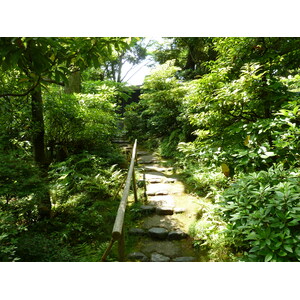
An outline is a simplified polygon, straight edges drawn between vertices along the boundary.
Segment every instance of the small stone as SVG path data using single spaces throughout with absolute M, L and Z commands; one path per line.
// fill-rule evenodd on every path
M 145 262 L 149 261 L 148 257 L 141 252 L 132 252 L 134 253 L 130 253 L 128 256 L 128 259 L 131 260 Z
M 150 205 L 144 205 L 140 206 L 140 208 L 143 213 L 151 214 L 149 213 L 154 213 L 156 208 L 154 206 Z
M 164 207 L 157 207 L 156 209 L 156 213 L 159 215 L 171 215 L 175 212 L 174 211 L 172 207 L 166 207 L 162 206 Z
M 178 240 L 183 239 L 188 237 L 188 235 L 184 232 L 180 230 L 173 230 L 175 231 L 170 231 L 168 234 L 168 239 L 171 240 Z
M 150 236 L 151 237 L 153 238 L 162 240 L 167 238 L 168 234 L 168 232 L 165 228 L 159 227 L 153 227 L 149 229 L 148 232 Z
M 137 236 L 142 236 L 146 234 L 146 233 L 143 229 L 139 228 L 132 228 L 128 230 L 129 234 Z
M 153 262 L 168 262 L 170 261 L 170 257 L 167 257 L 167 256 L 154 252 L 156 253 L 152 253 L 151 256 L 151 257 L 150 261 Z
M 195 257 L 178 257 L 174 259 L 173 258 L 173 262 L 191 262 L 195 261 Z

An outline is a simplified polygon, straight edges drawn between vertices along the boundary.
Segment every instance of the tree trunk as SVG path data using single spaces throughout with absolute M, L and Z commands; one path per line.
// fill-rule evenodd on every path
M 44 140 L 45 130 L 44 132 L 43 104 L 41 90 L 40 85 L 31 93 L 32 119 L 32 125 L 33 129 L 32 133 L 32 137 L 33 153 L 36 164 L 40 170 L 41 177 L 45 184 L 45 189 L 41 190 L 36 196 L 38 199 L 38 205 L 39 217 L 42 219 L 50 217 L 51 213 L 51 202 L 49 190 L 48 185 L 48 164 L 46 160 Z
M 78 70 L 70 74 L 69 79 L 68 77 L 68 82 L 65 87 L 65 92 L 66 94 L 79 93 L 81 92 L 81 72 Z

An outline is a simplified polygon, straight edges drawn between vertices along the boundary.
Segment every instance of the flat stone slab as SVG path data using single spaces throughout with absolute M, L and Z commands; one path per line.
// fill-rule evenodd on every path
M 174 211 L 173 207 L 169 207 L 163 206 L 161 207 L 157 207 L 156 209 L 156 213 L 159 215 L 171 215 L 175 212 Z
M 141 164 L 151 164 L 155 162 L 152 160 L 139 160 L 138 163 Z
M 151 257 L 150 261 L 153 262 L 169 262 L 171 260 L 170 257 L 160 254 L 155 252 L 156 253 L 153 253 L 152 252 Z
M 168 230 L 164 229 L 166 228 L 158 227 L 153 227 L 148 230 L 148 232 L 149 236 L 153 238 L 163 240 L 167 238 L 168 236 Z
M 143 213 L 151 214 L 149 213 L 154 213 L 156 209 L 156 207 L 152 205 L 144 205 L 140 206 L 140 208 Z
M 184 208 L 176 207 L 178 208 L 174 208 L 174 213 L 177 214 L 183 213 L 187 210 Z
M 141 252 L 132 252 L 134 253 L 130 253 L 128 256 L 128 259 L 131 260 L 145 262 L 149 261 L 148 257 L 144 254 Z
M 173 259 L 172 261 L 175 262 L 191 262 L 195 261 L 195 257 L 188 256 L 186 257 L 178 257 Z
M 161 196 L 153 196 L 148 198 L 148 203 L 149 205 L 160 206 L 164 206 L 173 207 L 175 206 L 175 202 L 173 198 L 169 195 L 165 195 Z
M 188 236 L 189 235 L 184 232 L 180 230 L 173 230 L 175 231 L 170 231 L 168 234 L 168 239 L 171 240 L 177 240 L 184 239 L 188 237 Z
M 146 155 L 150 155 L 151 154 L 145 151 L 137 151 L 137 155 L 140 156 Z
M 128 233 L 131 235 L 139 236 L 143 236 L 146 235 L 146 231 L 140 228 L 132 228 L 130 229 L 129 229 Z
M 147 181 L 147 182 L 151 184 L 160 183 L 163 181 L 162 178 L 150 178 L 145 180 Z
M 177 180 L 173 178 L 166 178 L 164 181 L 164 183 L 175 183 Z
M 151 191 L 151 190 L 147 192 L 147 195 L 150 196 L 155 196 L 164 195 L 168 195 L 169 193 L 168 191 L 164 190 L 155 190 Z
M 169 192 L 165 190 L 160 190 L 162 191 L 158 191 L 154 194 L 158 196 L 161 195 L 168 195 L 169 193 Z

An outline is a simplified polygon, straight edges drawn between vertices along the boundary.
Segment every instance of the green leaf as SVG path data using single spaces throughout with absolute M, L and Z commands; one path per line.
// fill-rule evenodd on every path
M 284 245 L 284 247 L 283 245 L 284 249 L 291 253 L 293 253 L 293 251 L 292 247 L 288 245 Z
M 267 262 L 271 261 L 271 260 L 273 257 L 273 253 L 268 253 L 265 257 L 265 262 Z
M 287 254 L 285 251 L 281 250 L 280 250 L 278 254 L 280 256 L 286 256 Z

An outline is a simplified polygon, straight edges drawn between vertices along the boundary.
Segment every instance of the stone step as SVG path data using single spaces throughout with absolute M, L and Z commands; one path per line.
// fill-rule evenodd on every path
M 177 257 L 172 260 L 174 262 L 194 262 L 196 260 L 195 257 L 189 256 L 185 257 Z
M 162 183 L 163 182 L 163 178 L 156 177 L 158 178 L 151 178 L 147 179 L 146 177 L 146 182 L 152 184 L 158 183 Z
M 138 160 L 138 163 L 141 164 L 153 164 L 154 162 L 154 160 Z
M 167 178 L 162 182 L 167 183 L 175 183 L 177 180 L 174 178 Z
M 185 213 L 186 211 L 186 209 L 185 208 L 177 207 L 175 208 L 174 209 L 174 213 L 177 214 Z
M 151 155 L 149 152 L 143 151 L 137 151 L 137 155 L 140 156 L 144 156 Z
M 172 196 L 168 195 L 164 195 L 160 196 L 154 196 L 148 197 L 148 201 L 146 202 L 150 205 L 159 206 L 168 206 L 175 207 L 175 202 Z
M 149 259 L 146 255 L 141 252 L 133 252 L 129 254 L 128 257 L 129 260 L 133 261 L 148 262 L 149 260 Z
M 187 234 L 181 230 L 177 229 L 178 230 L 170 231 L 168 234 L 168 239 L 171 240 L 179 240 L 184 239 L 188 237 L 188 234 Z
M 149 237 L 150 236 L 152 238 L 162 240 L 166 239 L 168 237 L 168 233 L 169 233 L 167 229 L 160 227 L 153 227 L 148 230 Z
M 171 258 L 167 256 L 160 254 L 156 252 L 155 252 L 151 254 L 150 262 L 170 262 L 171 260 Z
M 156 211 L 156 207 L 152 205 L 142 205 L 141 207 L 140 205 L 141 212 L 145 214 L 150 214 L 155 212 Z
M 153 227 L 149 229 L 148 232 L 149 237 L 154 238 L 152 239 L 164 240 L 168 239 L 169 240 L 179 240 L 188 238 L 188 234 L 179 229 L 174 230 L 170 231 L 162 227 Z
M 156 210 L 156 214 L 161 215 L 173 215 L 174 211 L 173 207 L 165 206 L 161 206 L 163 207 L 157 207 Z
M 147 196 L 153 196 L 168 195 L 169 193 L 169 192 L 165 190 L 158 190 L 154 191 L 156 190 L 153 191 L 149 190 L 151 191 L 147 191 Z

